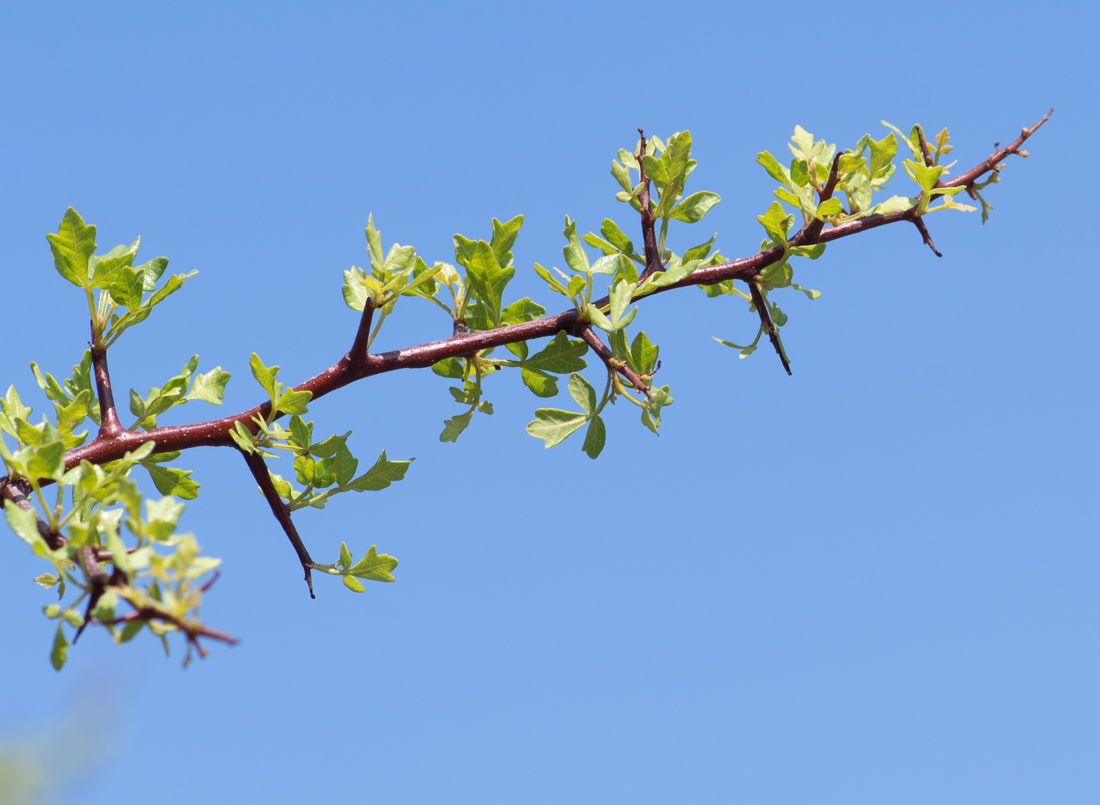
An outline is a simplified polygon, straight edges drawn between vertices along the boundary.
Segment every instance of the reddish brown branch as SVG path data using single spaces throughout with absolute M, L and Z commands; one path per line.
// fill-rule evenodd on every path
M 390 352 L 367 356 L 363 364 L 356 366 L 346 357 L 316 376 L 295 387 L 295 391 L 310 391 L 314 400 L 363 378 L 396 370 L 426 368 L 444 359 L 466 357 L 482 350 L 522 341 L 554 336 L 559 331 L 573 332 L 578 320 L 577 311 L 571 310 L 530 322 L 492 330 L 458 334 L 450 338 Z M 266 416 L 270 413 L 270 402 L 218 420 L 190 425 L 161 427 L 140 434 L 125 432 L 110 441 L 99 441 L 68 451 L 65 465 L 69 470 L 83 459 L 99 464 L 118 459 L 148 440 L 155 440 L 157 453 L 206 446 L 234 446 L 229 433 L 238 420 L 248 426 L 255 415 Z M 729 279 L 749 282 L 765 268 L 783 259 L 784 248 L 777 246 L 747 257 L 713 266 L 699 268 L 683 280 L 657 289 L 641 299 L 689 286 L 715 284 Z M 825 244 L 883 226 L 916 218 L 915 208 L 884 215 L 870 215 L 827 228 L 811 239 L 808 226 L 790 240 L 793 245 Z M 1001 158 L 1016 149 L 1046 121 L 1048 115 L 1021 135 L 1018 141 L 944 186 L 966 186 L 992 170 Z M 605 298 L 594 303 L 599 307 L 608 304 Z
M 791 245 L 796 245 L 812 244 L 820 234 L 824 226 L 824 221 L 815 218 L 791 240 Z M 839 149 L 834 156 L 828 180 L 825 186 L 819 193 L 819 205 L 833 196 L 838 180 L 839 163 L 841 155 Z
M 310 570 L 314 564 L 292 521 L 289 509 L 279 496 L 263 459 L 258 453 L 247 453 L 241 450 L 241 454 L 258 484 L 274 515 L 284 530 L 297 554 L 304 571 L 304 578 L 308 585 L 311 598 L 315 598 Z
M 925 244 L 928 245 L 937 257 L 942 257 L 942 255 L 937 249 L 924 222 L 922 217 L 914 217 L 913 222 L 920 233 Z
M 609 368 L 621 374 L 631 382 L 635 391 L 644 395 L 652 402 L 652 395 L 648 386 L 642 378 L 627 364 L 614 358 L 612 351 L 594 331 L 590 324 L 581 324 L 575 330 L 575 334 L 582 338 L 593 350 Z
M 353 366 L 359 366 L 366 362 L 368 354 L 368 346 L 373 314 L 375 307 L 373 297 L 368 296 L 365 302 L 360 321 L 352 346 L 346 357 Z
M 643 130 L 638 129 L 641 139 L 640 153 L 635 155 L 639 168 L 639 174 L 642 190 L 639 195 L 641 222 L 646 266 L 639 278 L 638 283 L 643 283 L 649 276 L 658 271 L 663 271 L 664 267 L 659 252 L 655 229 L 655 220 L 653 214 L 653 207 L 650 195 L 650 179 L 645 175 L 644 160 L 646 153 L 646 140 Z
M 748 283 L 752 297 L 763 327 L 768 336 L 788 375 L 793 375 L 779 339 L 778 329 L 773 323 L 764 298 L 755 280 Z
M 66 544 L 67 540 L 62 536 L 51 531 L 47 522 L 43 520 L 29 498 L 33 491 L 31 485 L 23 478 L 12 478 L 5 476 L 0 478 L 0 508 L 11 503 L 24 510 L 34 512 L 36 519 L 36 526 L 39 534 L 43 539 L 50 550 L 56 550 Z
M 984 174 L 994 170 L 999 170 L 998 165 L 1011 154 L 1018 154 L 1024 157 L 1028 155 L 1026 151 L 1021 151 L 1020 147 L 1049 119 L 1054 110 L 1052 109 L 1040 120 L 1029 128 L 1024 128 L 1018 138 L 1006 148 L 997 151 L 981 164 L 952 180 L 942 183 L 946 187 L 970 186 Z
M 126 431 L 119 420 L 115 404 L 107 362 L 107 351 L 105 347 L 92 344 L 91 351 L 92 364 L 98 392 L 100 411 L 100 429 L 96 441 L 113 439 Z

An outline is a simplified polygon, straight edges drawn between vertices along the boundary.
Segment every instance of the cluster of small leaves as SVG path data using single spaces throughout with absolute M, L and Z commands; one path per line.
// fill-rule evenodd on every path
M 147 319 L 154 307 L 181 288 L 198 271 L 170 276 L 159 289 L 157 284 L 168 266 L 168 258 L 157 257 L 135 268 L 133 264 L 138 252 L 140 237 L 128 246 L 119 245 L 104 255 L 96 255 L 96 227 L 85 223 L 79 214 L 70 206 L 56 233 L 48 236 L 56 270 L 64 278 L 85 291 L 93 326 L 93 343 L 109 347 L 130 327 Z
M 818 140 L 800 126 L 796 126 L 789 149 L 793 158 L 788 168 L 767 151 L 759 153 L 756 160 L 780 186 L 773 192 L 777 199 L 758 220 L 766 234 L 759 251 L 782 245 L 784 251 L 781 259 L 764 269 L 758 284 L 773 325 L 781 329 L 789 318 L 767 294 L 772 290 L 790 287 L 803 293 L 812 300 L 821 297 L 820 291 L 808 289 L 793 282 L 792 256 L 815 260 L 825 252 L 825 245 L 791 246 L 789 240 L 797 216 L 801 216 L 804 227 L 817 220 L 820 225 L 836 225 L 864 217 L 916 209 L 916 215 L 950 209 L 973 211 L 973 207 L 955 203 L 951 197 L 965 189 L 937 186 L 952 164 L 940 166 L 940 157 L 953 151 L 947 129 L 941 131 L 929 148 L 933 164 L 927 165 L 921 144 L 923 130 L 915 125 L 908 137 L 884 122 L 893 132 L 879 141 L 866 134 L 836 159 L 837 146 Z M 915 197 L 894 196 L 875 204 L 874 194 L 885 189 L 895 173 L 899 140 L 911 152 L 912 160 L 903 160 L 904 171 L 919 187 Z M 732 280 L 703 287 L 708 296 L 737 295 L 749 302 L 751 312 L 757 311 L 751 296 L 735 288 Z M 765 328 L 761 322 L 754 340 L 745 346 L 716 338 L 719 343 L 740 351 L 740 357 L 745 358 L 756 350 Z M 835 161 L 837 170 L 836 190 L 844 193 L 848 209 L 836 194 L 822 200 Z M 776 337 L 785 360 L 786 353 L 777 329 Z M 942 197 L 941 205 L 930 206 L 932 198 Z M 783 204 L 794 209 L 788 214 Z
M 3 509 L 9 526 L 38 556 L 51 564 L 54 572 L 39 575 L 34 581 L 46 589 L 57 588 L 59 602 L 43 609 L 47 617 L 58 621 L 50 659 L 57 670 L 63 667 L 71 641 L 65 627 L 78 634 L 89 624 L 103 625 L 118 643 L 128 642 L 146 626 L 169 650 L 168 635 L 180 631 L 187 636 L 189 648 L 206 631 L 198 617 L 204 587 L 198 581 L 221 563 L 219 559 L 202 556 L 193 535 L 175 533 L 183 505 L 170 496 L 146 501 L 130 477 L 131 470 L 151 457 L 154 446 L 150 441 L 116 461 L 99 467 L 86 461 L 65 472 L 64 447 L 57 429 L 45 422 L 42 443 L 11 451 L 0 437 L 0 452 L 12 483 L 25 483 L 38 507 L 9 504 Z M 42 481 L 52 481 L 57 486 L 53 506 L 47 500 Z M 40 528 L 43 522 L 56 547 L 51 548 Z M 125 604 L 129 605 L 126 614 L 117 611 Z

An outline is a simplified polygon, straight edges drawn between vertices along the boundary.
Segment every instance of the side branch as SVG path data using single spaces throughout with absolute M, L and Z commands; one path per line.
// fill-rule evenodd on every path
M 645 175 L 644 160 L 647 142 L 643 130 L 638 129 L 641 139 L 641 146 L 640 153 L 635 155 L 638 165 L 640 182 L 643 186 L 638 199 L 640 206 L 641 223 L 643 235 L 644 253 L 646 265 L 638 280 L 639 284 L 655 272 L 664 270 L 659 252 L 655 229 L 655 220 L 653 216 L 653 207 L 650 195 L 650 179 Z
M 365 302 L 358 329 L 352 346 L 346 357 L 353 365 L 359 366 L 365 363 L 368 355 L 368 347 L 373 314 L 375 308 L 373 297 L 368 297 Z
M 314 564 L 291 519 L 290 512 L 279 496 L 275 488 L 263 458 L 258 453 L 247 453 L 242 450 L 241 454 L 258 484 L 274 515 L 284 530 L 297 554 L 304 571 L 304 578 L 309 588 L 310 596 L 315 599 L 311 575 L 311 569 Z
M 755 280 L 748 283 L 752 297 L 763 327 L 781 360 L 783 367 L 789 376 L 793 374 L 788 361 L 779 339 L 778 331 L 771 319 L 765 300 Z
M 119 419 L 114 399 L 107 362 L 107 351 L 105 347 L 93 344 L 90 351 L 99 400 L 100 414 L 101 421 L 99 434 L 96 441 L 104 439 L 111 440 L 126 432 Z
M 999 163 L 1013 153 L 1026 158 L 1029 152 L 1019 149 L 1050 117 L 1054 111 L 1052 107 L 1045 116 L 1031 127 L 1022 129 L 1021 135 L 1012 143 L 1005 148 L 997 151 L 981 164 L 952 180 L 942 183 L 946 187 L 969 186 L 986 173 L 999 169 Z
M 593 330 L 590 324 L 579 325 L 576 332 L 593 350 L 609 368 L 621 374 L 631 382 L 635 391 L 646 396 L 652 402 L 651 391 L 643 379 L 628 365 L 621 361 L 616 360 L 611 350 Z

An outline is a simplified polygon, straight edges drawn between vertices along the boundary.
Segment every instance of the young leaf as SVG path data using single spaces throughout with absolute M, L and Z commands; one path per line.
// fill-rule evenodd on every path
M 713 206 L 720 202 L 720 195 L 710 192 L 697 192 L 684 199 L 671 210 L 670 216 L 671 220 L 677 220 L 689 223 L 695 223 L 701 220 Z
M 349 573 L 354 576 L 380 582 L 392 582 L 396 580 L 390 573 L 398 566 L 398 560 L 385 554 L 379 554 L 373 544 L 363 559 L 350 568 Z
M 69 206 L 56 234 L 48 234 L 47 238 L 50 244 L 56 269 L 60 275 L 77 286 L 87 288 L 89 284 L 88 270 L 89 260 L 96 250 L 96 226 L 86 225 L 81 217 L 73 208 Z
M 528 359 L 524 363 L 524 367 L 530 369 L 561 374 L 565 374 L 580 371 L 587 367 L 587 363 L 580 358 L 588 352 L 588 346 L 583 340 L 570 340 L 564 331 L 560 331 L 547 345 L 543 350 Z
M 583 376 L 577 373 L 573 373 L 570 377 L 568 385 L 570 394 L 573 398 L 582 408 L 586 413 L 594 413 L 597 403 L 597 396 L 595 390 Z
M 536 409 L 536 419 L 529 423 L 526 428 L 526 432 L 536 438 L 544 440 L 547 449 L 560 443 L 574 432 L 583 426 L 588 419 L 586 414 L 553 409 Z
M 500 327 L 502 297 L 505 287 L 515 274 L 514 268 L 502 268 L 498 265 L 490 245 L 484 241 L 478 241 L 467 266 L 469 281 L 480 300 L 489 307 L 495 325 Z
M 586 435 L 585 440 L 582 446 L 583 451 L 592 459 L 596 459 L 601 452 L 605 444 L 606 436 L 606 432 L 604 423 L 601 417 L 597 415 L 590 420 Z

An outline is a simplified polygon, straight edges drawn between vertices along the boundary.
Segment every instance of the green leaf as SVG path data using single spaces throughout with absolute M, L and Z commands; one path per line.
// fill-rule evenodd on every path
M 365 592 L 365 588 L 361 582 L 355 577 L 348 575 L 343 575 L 343 582 L 346 587 L 354 592 L 359 593 Z
M 362 281 L 364 276 L 358 268 L 353 267 L 343 272 L 345 281 L 342 291 L 345 302 L 352 310 L 360 312 L 364 310 L 368 295 L 368 291 Z
M 135 268 L 135 272 L 142 272 L 144 281 L 144 286 L 143 290 L 150 293 L 155 291 L 157 282 L 163 274 L 169 264 L 168 258 L 161 256 L 153 259 Z
M 51 479 L 58 482 L 64 473 L 64 455 L 65 449 L 61 440 L 45 445 L 35 450 L 27 465 L 28 475 L 34 479 Z
M 445 420 L 445 427 L 440 436 L 440 442 L 456 442 L 458 437 L 469 425 L 475 409 L 471 409 L 465 413 L 454 417 L 455 418 Z
M 763 166 L 770 176 L 785 185 L 789 188 L 793 189 L 790 174 L 768 151 L 759 152 L 756 161 Z
M 410 465 L 415 459 L 411 459 L 399 461 L 389 461 L 384 449 L 375 464 L 364 474 L 350 483 L 348 487 L 355 491 L 379 491 L 387 487 L 394 482 L 403 480 Z
M 580 371 L 587 367 L 587 363 L 580 358 L 588 352 L 588 347 L 586 343 L 580 340 L 570 340 L 564 331 L 559 331 L 543 350 L 528 359 L 524 363 L 524 367 L 530 369 L 561 374 L 565 374 Z
M 505 344 L 505 348 L 507 349 L 521 361 L 526 360 L 529 354 L 529 349 L 525 340 L 518 342 Z
M 453 241 L 455 249 L 456 262 L 460 265 L 467 268 L 477 246 L 477 242 L 470 240 L 459 234 L 453 235 Z
M 79 287 L 89 288 L 88 270 L 89 260 L 96 250 L 96 226 L 86 225 L 81 217 L 73 208 L 69 206 L 56 234 L 47 234 L 56 269 L 61 276 Z
M 207 373 L 195 375 L 189 392 L 183 400 L 201 400 L 216 405 L 221 405 L 224 397 L 225 386 L 231 378 L 231 374 L 223 371 L 219 365 Z
M 279 411 L 285 414 L 305 414 L 308 410 L 308 403 L 312 397 L 312 392 L 308 391 L 297 391 L 289 389 L 281 394 L 273 406 L 273 411 Z
M 368 224 L 365 231 L 368 247 L 368 255 L 373 269 L 382 271 L 384 267 L 384 261 L 382 251 L 380 231 L 376 229 L 373 223 L 373 215 L 369 213 L 368 220 Z
M 595 390 L 583 376 L 577 373 L 573 373 L 570 377 L 568 385 L 570 394 L 573 398 L 582 408 L 586 412 L 593 413 L 597 405 L 597 396 Z
M 792 287 L 802 292 L 811 300 L 815 300 L 821 297 L 821 292 L 816 290 L 806 289 L 797 284 L 792 284 Z
M 536 409 L 536 419 L 529 423 L 526 428 L 527 433 L 536 438 L 544 440 L 547 449 L 560 443 L 574 432 L 582 427 L 588 419 L 587 414 L 553 409 Z
M 267 367 L 254 351 L 251 355 L 249 364 L 252 374 L 266 392 L 273 404 L 282 392 L 283 385 L 275 380 L 280 368 L 279 366 Z
M 117 246 L 106 254 L 102 256 L 92 255 L 89 259 L 88 271 L 92 287 L 99 288 L 109 288 L 119 279 L 124 268 L 131 267 L 140 245 L 140 236 L 129 247 L 122 245 Z
M 500 327 L 502 297 L 504 289 L 515 273 L 514 268 L 501 268 L 496 261 L 491 246 L 484 241 L 478 241 L 467 266 L 468 276 L 472 287 L 482 302 L 488 306 L 492 313 L 494 324 Z
M 30 546 L 40 546 L 40 550 L 46 550 L 46 545 L 38 530 L 36 512 L 32 509 L 24 509 L 15 504 L 5 505 L 3 510 L 8 524 L 16 534 Z
M 59 623 L 53 644 L 50 656 L 52 667 L 59 672 L 67 660 L 67 650 L 70 645 L 63 633 L 62 624 Z
M 815 260 L 819 258 L 824 253 L 826 248 L 826 244 L 816 244 L 812 246 L 798 246 L 790 248 L 790 254 Z
M 557 378 L 540 371 L 529 369 L 525 367 L 521 369 L 521 377 L 523 382 L 536 396 L 544 398 L 553 397 L 558 393 L 557 382 Z
M 671 210 L 670 216 L 671 220 L 677 220 L 689 223 L 695 223 L 699 221 L 721 200 L 718 194 L 710 192 L 697 192 L 684 199 Z
M 525 297 L 505 307 L 501 313 L 501 326 L 509 326 L 536 320 L 546 315 L 546 309 L 540 305 Z
M 638 333 L 632 341 L 629 360 L 632 366 L 639 374 L 652 374 L 659 355 L 659 347 L 650 343 L 645 331 Z
M 551 275 L 549 271 L 536 262 L 533 268 L 541 278 L 546 281 L 552 290 L 569 298 L 571 295 L 566 286 L 564 285 Z
M 838 198 L 833 197 L 828 199 L 820 204 L 817 208 L 816 215 L 820 218 L 830 215 L 838 215 L 844 212 L 841 202 Z
M 592 274 L 597 274 L 611 276 L 615 274 L 619 271 L 622 261 L 628 260 L 623 256 L 615 252 L 614 254 L 601 256 L 589 269 Z
M 153 462 L 143 461 L 142 465 L 148 472 L 158 491 L 163 495 L 172 495 L 185 500 L 192 500 L 197 498 L 200 484 L 190 479 L 194 471 L 187 471 L 171 467 L 165 467 Z
M 597 415 L 592 417 L 587 430 L 585 440 L 582 446 L 583 451 L 592 459 L 596 459 L 601 452 L 605 444 L 606 436 L 606 432 L 604 423 L 601 417 Z
M 917 202 L 913 199 L 901 196 L 894 196 L 872 208 L 867 214 L 871 214 L 886 215 L 891 213 L 905 211 L 915 206 Z
M 688 262 L 696 260 L 705 260 L 714 244 L 716 240 L 717 232 L 710 240 L 705 243 L 690 249 L 684 254 L 683 262 Z
M 634 253 L 634 246 L 631 240 L 626 236 L 615 222 L 610 219 L 604 219 L 601 228 L 601 232 L 608 242 L 621 252 L 629 255 Z
M 132 310 L 136 310 L 141 306 L 144 289 L 144 274 L 136 272 L 128 266 L 123 266 L 117 278 L 110 286 L 109 290 L 111 298 L 119 305 Z
M 464 376 L 464 362 L 456 358 L 447 358 L 432 365 L 431 369 L 434 373 L 443 377 L 455 379 L 462 379 Z
M 758 216 L 757 219 L 765 229 L 770 239 L 775 242 L 786 245 L 787 241 L 787 233 L 790 227 L 792 217 L 787 215 L 779 202 L 773 202 L 764 216 Z
M 895 169 L 892 163 L 897 151 L 898 141 L 892 132 L 888 137 L 880 141 L 869 138 L 868 143 L 870 150 L 870 163 L 868 168 L 872 186 L 879 187 L 886 183 L 893 174 Z
M 563 251 L 564 257 L 570 269 L 579 273 L 589 273 L 591 269 L 587 255 L 576 233 L 576 224 L 566 215 L 566 225 L 563 232 L 568 242 Z
M 494 256 L 499 266 L 504 267 L 510 266 L 514 260 L 511 251 L 524 221 L 523 215 L 519 215 L 503 224 L 496 218 L 492 219 L 493 234 L 491 244 Z
M 380 582 L 392 582 L 396 580 L 390 573 L 398 566 L 398 560 L 394 557 L 378 553 L 376 548 L 373 544 L 365 556 L 358 562 L 350 568 L 349 573 L 354 576 Z

